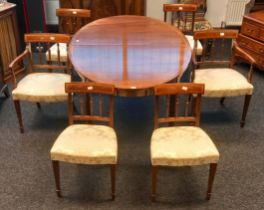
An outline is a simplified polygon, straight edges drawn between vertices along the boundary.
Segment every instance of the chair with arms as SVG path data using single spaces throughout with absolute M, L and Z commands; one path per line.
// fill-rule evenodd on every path
M 50 151 L 52 162 L 56 185 L 56 191 L 58 196 L 61 196 L 60 182 L 59 161 L 78 164 L 95 165 L 108 165 L 111 169 L 111 178 L 112 198 L 114 201 L 115 195 L 115 178 L 117 158 L 117 139 L 116 134 L 113 128 L 113 97 L 115 93 L 115 89 L 114 86 L 105 84 L 97 83 L 75 82 L 73 83 L 66 83 L 65 90 L 68 94 L 68 102 L 69 124 L 58 137 L 55 142 Z M 75 105 L 80 105 L 80 109 L 74 108 L 73 99 L 73 94 L 75 99 L 78 99 L 79 103 L 75 100 Z M 83 103 L 87 97 L 88 99 L 89 103 Z M 94 124 L 96 121 L 98 125 Z
M 217 97 L 222 99 L 220 101 L 222 105 L 226 97 L 241 96 L 245 96 L 244 105 L 240 126 L 243 127 L 245 123 L 246 116 L 252 93 L 253 95 L 253 85 L 251 84 L 255 60 L 240 48 L 234 41 L 238 35 L 238 31 L 234 30 L 213 30 L 209 31 L 203 31 L 195 32 L 194 36 L 195 42 L 194 53 L 197 48 L 197 42 L 200 41 L 203 45 L 203 52 L 198 62 L 195 58 L 196 58 L 193 52 L 194 70 L 192 76 L 192 81 L 195 83 L 205 83 L 205 90 L 204 97 Z M 240 73 L 234 69 L 234 64 L 238 59 L 242 59 L 250 64 L 250 68 L 247 77 L 245 77 Z
M 213 142 L 207 134 L 199 127 L 200 123 L 200 114 L 201 96 L 204 92 L 204 84 L 184 83 L 175 83 L 173 84 L 165 84 L 159 85 L 154 88 L 155 98 L 156 96 L 155 104 L 154 127 L 155 129 L 152 134 L 151 141 L 152 184 L 152 190 L 151 195 L 152 201 L 156 201 L 156 194 L 157 172 L 160 167 L 171 167 L 188 166 L 210 164 L 209 178 L 208 182 L 207 199 L 209 200 L 211 196 L 212 187 L 219 157 L 219 153 Z M 174 115 L 169 114 L 171 98 L 171 96 L 175 96 L 175 111 Z M 162 124 L 175 124 L 174 126 L 157 128 Z
M 69 35 L 57 34 L 26 34 L 25 36 L 26 50 L 12 61 L 9 68 L 12 73 L 12 80 L 14 88 L 13 87 L 12 95 L 18 119 L 20 127 L 20 132 L 23 133 L 24 129 L 20 105 L 20 101 L 37 102 L 38 107 L 40 107 L 40 102 L 52 102 L 67 101 L 67 95 L 64 89 L 64 83 L 72 81 L 70 73 L 71 68 L 68 57 L 62 61 L 60 58 L 60 52 L 59 43 L 64 43 L 67 47 L 71 39 Z M 27 69 L 27 74 L 19 81 L 15 72 L 20 72 L 16 70 L 20 68 L 23 73 L 23 67 L 21 68 L 23 62 Z M 58 58 L 56 62 L 51 62 L 51 52 L 50 48 L 52 45 L 56 46 L 56 57 Z
M 58 16 L 59 22 L 59 33 L 68 34 L 72 36 L 72 35 L 76 33 L 79 29 L 90 21 L 91 13 L 91 11 L 87 9 L 80 9 L 62 8 L 58 8 L 60 9 L 56 9 L 56 15 Z M 64 43 L 60 43 L 61 58 L 59 59 L 64 60 L 65 60 L 67 56 L 67 48 L 65 44 Z M 52 62 L 57 60 L 56 53 L 56 46 L 52 46 L 51 49 L 51 58 Z

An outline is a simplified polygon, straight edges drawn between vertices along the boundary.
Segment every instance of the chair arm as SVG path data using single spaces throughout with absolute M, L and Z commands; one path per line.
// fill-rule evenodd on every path
M 27 48 L 26 50 L 16 57 L 9 65 L 9 69 L 11 73 L 12 77 L 12 81 L 15 88 L 17 83 L 16 75 L 24 69 L 25 68 L 21 68 L 21 69 L 18 73 L 14 71 L 18 70 L 17 69 L 17 66 L 22 63 L 25 58 L 29 58 L 30 54 L 29 50 Z
M 250 69 L 248 73 L 247 79 L 249 80 L 247 81 L 251 83 L 254 69 L 255 64 L 256 66 L 256 61 L 251 55 L 246 52 L 240 47 L 239 46 L 235 41 L 232 49 L 233 61 L 236 60 L 233 58 L 239 58 L 246 62 L 250 64 Z

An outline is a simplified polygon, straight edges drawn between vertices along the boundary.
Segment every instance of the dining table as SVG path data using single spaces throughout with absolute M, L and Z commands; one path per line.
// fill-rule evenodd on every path
M 74 68 L 78 73 L 82 77 L 89 81 L 114 85 L 117 91 L 117 95 L 124 96 L 144 96 L 153 94 L 153 88 L 157 85 L 173 81 L 181 76 L 185 71 L 190 63 L 192 51 L 183 33 L 177 28 L 165 22 L 152 18 L 144 16 L 136 16 L 125 15 L 121 16 L 113 16 L 97 20 L 84 26 L 73 35 L 68 51 L 70 60 Z

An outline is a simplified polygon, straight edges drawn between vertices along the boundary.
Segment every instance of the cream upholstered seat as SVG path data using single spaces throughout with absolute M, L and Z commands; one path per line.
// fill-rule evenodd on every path
M 21 134 L 24 130 L 20 105 L 20 101 L 38 102 L 36 103 L 40 109 L 40 102 L 50 102 L 67 101 L 67 95 L 64 89 L 64 84 L 71 81 L 71 66 L 67 54 L 64 61 L 57 60 L 56 62 L 50 62 L 46 57 L 46 51 L 50 58 L 51 53 L 50 46 L 52 45 L 57 46 L 56 43 L 63 43 L 67 48 L 71 38 L 69 35 L 45 33 L 35 33 L 31 34 L 26 34 L 25 36 L 26 50 L 14 59 L 9 66 L 9 68 L 12 73 L 13 90 L 12 95 L 17 115 Z M 22 72 L 26 69 L 27 70 L 26 75 L 19 80 L 15 72 Z M 61 54 L 59 47 L 56 51 L 56 57 Z
M 61 73 L 31 73 L 26 76 L 18 83 L 16 88 L 12 91 L 12 95 L 14 100 L 21 100 L 35 102 L 49 102 L 66 101 L 67 99 L 67 95 L 65 92 L 64 84 L 71 81 L 71 76 L 67 74 Z
M 219 153 L 214 144 L 208 135 L 201 128 L 194 126 L 174 126 L 172 127 L 158 128 L 153 132 L 151 140 L 151 157 L 152 165 L 169 166 L 184 166 L 199 165 L 213 163 L 217 163 L 219 158 Z
M 241 96 L 245 96 L 244 106 L 240 124 L 241 128 L 244 126 L 247 112 L 250 101 L 254 88 L 251 82 L 253 73 L 255 60 L 238 46 L 234 40 L 238 35 L 238 31 L 234 30 L 212 30 L 208 31 L 199 31 L 195 32 L 194 37 L 195 42 L 194 51 L 199 50 L 197 49 L 198 41 L 203 43 L 203 48 L 205 49 L 197 61 L 195 56 L 193 56 L 194 66 L 192 81 L 196 83 L 205 83 L 205 92 L 204 97 L 220 97 L 222 105 L 226 97 Z M 246 77 L 234 69 L 234 64 L 239 58 L 251 64 L 249 71 Z
M 155 129 L 152 134 L 150 147 L 152 170 L 152 201 L 156 201 L 156 192 L 157 172 L 160 167 L 184 166 L 188 166 L 210 164 L 208 187 L 207 194 L 207 199 L 210 199 L 213 182 L 218 160 L 219 160 L 219 153 L 211 138 L 199 127 L 200 121 L 200 112 L 201 96 L 204 92 L 204 84 L 184 83 L 176 83 L 172 84 L 167 84 L 159 85 L 154 88 L 154 92 L 156 97 L 155 106 L 154 125 Z M 157 127 L 161 124 L 172 124 L 175 123 L 176 125 L 169 127 Z M 167 106 L 160 106 L 164 104 Z
M 73 35 L 75 33 L 83 26 L 88 23 L 89 20 L 91 16 L 91 11 L 87 9 L 83 9 L 63 8 L 59 8 L 57 9 L 56 10 L 56 15 L 58 16 L 59 22 L 59 32 L 61 33 Z M 59 57 L 62 62 L 65 62 L 67 58 L 67 48 L 65 44 L 63 43 L 59 43 L 58 46 L 59 47 L 61 52 L 59 56 L 57 54 L 57 46 L 53 45 L 52 47 L 51 45 L 51 53 L 49 58 L 48 52 L 46 55 L 47 59 L 48 60 L 55 62 L 53 61 L 58 61 Z
M 53 168 L 56 184 L 56 188 L 57 196 L 61 197 L 59 162 L 65 162 L 78 164 L 95 165 L 109 165 L 111 169 L 112 200 L 115 198 L 115 178 L 117 159 L 118 146 L 116 133 L 113 128 L 113 96 L 115 92 L 115 88 L 111 85 L 97 83 L 75 82 L 65 84 L 65 90 L 68 94 L 68 100 L 69 126 L 59 135 L 51 149 L 50 152 Z M 90 124 L 96 122 L 109 124 L 107 125 L 102 125 Z M 79 111 L 74 105 L 80 105 Z M 73 94 L 78 100 L 73 100 Z M 90 107 L 84 112 L 84 107 Z M 88 100 L 84 104 L 84 97 Z M 107 104 L 107 108 L 103 105 Z M 107 103 L 107 97 L 109 99 Z
M 185 35 L 186 39 L 187 39 L 190 46 L 192 50 L 194 49 L 194 45 L 195 41 L 194 42 L 193 36 L 189 35 Z M 202 55 L 203 49 L 202 45 L 199 41 L 197 44 L 196 55 Z
M 226 97 L 235 96 L 252 95 L 254 87 L 253 86 L 244 76 L 233 69 L 229 68 L 218 68 L 220 69 L 215 68 L 213 68 L 208 69 L 197 70 L 196 69 L 194 82 L 197 83 L 204 83 L 206 88 L 205 87 L 205 92 L 203 96 L 210 97 Z
M 55 160 L 81 164 L 116 164 L 117 160 L 117 138 L 114 129 L 108 126 L 98 125 L 93 125 L 75 124 L 67 127 L 59 136 L 55 142 L 51 150 L 51 159 Z

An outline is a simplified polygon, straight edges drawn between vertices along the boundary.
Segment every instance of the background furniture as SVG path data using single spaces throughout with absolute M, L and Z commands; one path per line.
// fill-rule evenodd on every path
M 237 39 L 238 31 L 234 30 L 212 30 L 208 31 L 198 31 L 194 33 L 195 44 L 194 51 L 196 50 L 198 40 L 203 44 L 203 52 L 199 60 L 194 58 L 194 71 L 192 75 L 192 81 L 195 83 L 201 83 L 205 84 L 205 91 L 202 97 L 221 98 L 220 102 L 222 105 L 226 97 L 245 96 L 240 126 L 244 126 L 249 105 L 254 88 L 252 84 L 253 66 L 255 62 L 253 58 L 239 47 L 234 41 Z M 240 73 L 234 69 L 234 63 L 239 59 L 249 62 L 250 66 L 247 77 Z
M 264 17 L 264 10 L 261 10 L 244 16 L 240 35 L 239 33 L 238 39 L 237 41 L 240 47 L 242 48 L 252 56 L 256 61 L 256 63 L 259 68 L 259 69 L 264 70 Z
M 59 161 L 78 164 L 93 165 L 106 165 L 110 166 L 111 178 L 112 200 L 115 200 L 115 180 L 118 146 L 116 133 L 113 128 L 113 97 L 115 93 L 115 89 L 114 86 L 110 85 L 94 83 L 89 83 L 77 82 L 75 83 L 66 83 L 65 90 L 68 94 L 68 108 L 69 126 L 63 130 L 55 142 L 50 151 L 56 184 L 56 191 L 58 196 L 61 196 L 59 168 Z M 86 103 L 82 103 L 83 96 L 89 98 L 89 110 L 87 110 L 88 115 L 83 111 L 86 106 Z M 79 95 L 79 103 L 74 103 L 73 96 Z M 80 104 L 80 111 L 75 112 L 74 108 L 76 104 Z M 95 126 L 95 122 L 100 124 L 96 125 Z
M 79 74 L 92 81 L 115 85 L 120 95 L 141 95 L 152 94 L 152 88 L 156 85 L 168 82 L 182 75 L 189 63 L 191 56 L 191 50 L 187 41 L 180 30 L 161 21 L 143 16 L 114 16 L 95 21 L 85 26 L 73 36 L 69 49 L 69 56 L 75 69 Z
M 106 0 L 108 1 L 102 0 L 60 0 L 60 7 L 63 8 L 77 8 L 90 9 L 92 12 L 93 10 L 92 14 L 91 21 L 110 16 L 121 15 L 144 15 L 145 13 L 145 0 Z
M 9 65 L 10 72 L 12 72 L 12 77 L 13 87 L 12 96 L 16 111 L 21 133 L 23 133 L 24 129 L 20 105 L 20 101 L 36 102 L 40 109 L 40 102 L 58 102 L 67 100 L 67 95 L 64 89 L 65 82 L 71 82 L 70 65 L 67 54 L 68 45 L 71 39 L 70 35 L 41 33 L 40 34 L 34 33 L 34 34 L 25 34 L 25 41 L 27 44 L 26 50 L 15 58 Z M 28 68 L 27 75 L 18 81 L 18 79 L 15 75 L 16 70 L 20 70 L 22 68 L 17 65 L 23 62 Z M 59 45 L 59 43 L 64 43 L 66 46 L 66 59 L 61 59 L 61 55 Z M 57 54 L 52 58 L 50 47 L 56 43 L 57 48 L 56 50 Z M 52 62 L 52 60 L 56 60 L 56 62 Z M 58 71 L 64 72 L 60 74 Z
M 17 23 L 17 19 L 16 15 L 15 4 L 7 3 L 4 6 L 0 7 L 0 95 L 3 91 L 6 96 L 8 96 L 9 95 L 6 83 L 11 77 L 11 73 L 8 68 L 10 62 L 16 57 L 20 50 L 20 43 L 18 34 L 19 34 Z M 15 74 L 17 73 L 16 71 Z

